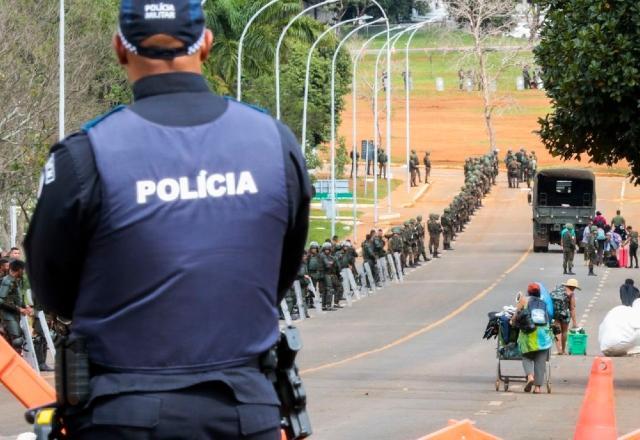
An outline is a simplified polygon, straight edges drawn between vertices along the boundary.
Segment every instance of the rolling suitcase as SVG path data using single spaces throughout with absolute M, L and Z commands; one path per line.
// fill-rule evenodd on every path
M 623 247 L 619 251 L 618 255 L 619 267 L 624 268 L 626 268 L 629 264 L 629 251 L 628 249 Z

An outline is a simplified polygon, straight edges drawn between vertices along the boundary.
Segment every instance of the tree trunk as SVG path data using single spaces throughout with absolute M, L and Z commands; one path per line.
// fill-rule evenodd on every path
M 482 86 L 483 106 L 483 114 L 490 146 L 490 152 L 496 149 L 495 133 L 492 122 L 493 105 L 490 87 L 491 85 L 489 80 L 486 62 L 486 54 L 482 48 L 479 38 L 476 38 L 476 56 L 477 56 L 480 69 L 480 77 Z

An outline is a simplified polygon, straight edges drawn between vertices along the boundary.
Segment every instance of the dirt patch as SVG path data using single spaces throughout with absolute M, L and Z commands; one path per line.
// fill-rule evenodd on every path
M 440 94 L 426 93 L 411 100 L 411 132 L 412 146 L 422 158 L 422 152 L 428 150 L 432 152 L 432 160 L 437 163 L 459 163 L 471 155 L 483 154 L 489 150 L 489 146 L 482 111 L 482 99 L 478 92 L 471 93 L 454 91 Z M 501 156 L 509 149 L 524 148 L 537 154 L 541 165 L 556 165 L 564 163 L 550 156 L 541 143 L 535 131 L 539 128 L 537 123 L 538 117 L 544 117 L 550 108 L 548 99 L 542 91 L 523 91 L 508 97 L 509 105 L 499 109 L 494 117 L 494 125 Z M 406 149 L 406 124 L 405 101 L 399 97 L 393 100 L 392 128 L 392 156 L 395 161 L 404 161 Z M 370 103 L 365 100 L 358 100 L 358 146 L 361 139 L 373 139 L 373 117 Z M 340 135 L 345 137 L 349 146 L 352 141 L 352 117 L 351 98 L 346 98 L 347 106 L 342 116 L 343 123 L 339 131 Z M 384 116 L 381 111 L 380 126 L 384 144 L 386 124 Z M 384 98 L 379 103 L 384 106 Z

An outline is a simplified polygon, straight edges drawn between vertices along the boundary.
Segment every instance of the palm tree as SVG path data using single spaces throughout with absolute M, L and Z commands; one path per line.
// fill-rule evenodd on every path
M 232 94 L 236 78 L 238 42 L 244 26 L 250 18 L 267 0 L 217 0 L 205 4 L 208 26 L 214 32 L 215 42 L 212 55 L 206 65 L 207 75 L 218 92 L 224 94 Z M 243 65 L 248 78 L 256 78 L 273 71 L 275 44 L 282 29 L 293 16 L 300 11 L 302 6 L 300 0 L 283 0 L 268 8 L 254 23 L 246 38 Z M 310 17 L 302 17 L 290 30 L 282 50 L 285 58 L 291 41 L 309 42 L 322 26 Z

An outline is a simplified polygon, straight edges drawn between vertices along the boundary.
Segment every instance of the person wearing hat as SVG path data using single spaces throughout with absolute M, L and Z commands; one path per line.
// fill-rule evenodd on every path
M 280 438 L 280 403 L 273 385 L 260 368 L 260 358 L 276 344 L 280 336 L 277 306 L 297 275 L 307 235 L 311 189 L 299 143 L 287 127 L 251 107 L 212 95 L 201 70 L 213 46 L 213 33 L 206 28 L 202 0 L 164 0 L 160 2 L 121 0 L 118 31 L 113 40 L 114 52 L 133 86 L 134 102 L 99 117 L 53 147 L 44 172 L 41 194 L 26 239 L 27 262 L 33 290 L 44 309 L 73 320 L 71 341 L 85 347 L 90 363 L 91 385 L 79 404 L 64 402 L 63 419 L 69 439 L 123 438 L 225 438 L 258 440 Z
M 564 287 L 564 299 L 562 302 L 562 310 L 554 310 L 554 314 L 557 322 L 560 328 L 560 332 L 559 339 L 556 339 L 557 355 L 566 355 L 566 348 L 569 329 L 569 323 L 571 323 L 573 328 L 577 327 L 575 290 L 581 290 L 578 279 L 570 279 L 561 285 Z M 555 307 L 558 303 L 554 303 Z
M 520 295 L 515 313 L 511 320 L 511 325 L 516 326 L 520 329 L 518 336 L 518 346 L 522 354 L 522 360 L 527 380 L 524 391 L 539 394 L 542 386 L 545 382 L 546 368 L 546 363 L 549 357 L 549 350 L 552 345 L 552 339 L 550 327 L 550 318 L 547 311 L 547 305 L 541 298 L 540 286 L 536 283 L 530 283 L 527 289 L 527 296 Z
M 576 246 L 576 239 L 575 232 L 573 224 L 567 223 L 565 227 L 561 232 L 561 243 L 563 250 L 563 274 L 574 275 L 573 270 L 574 261 Z

